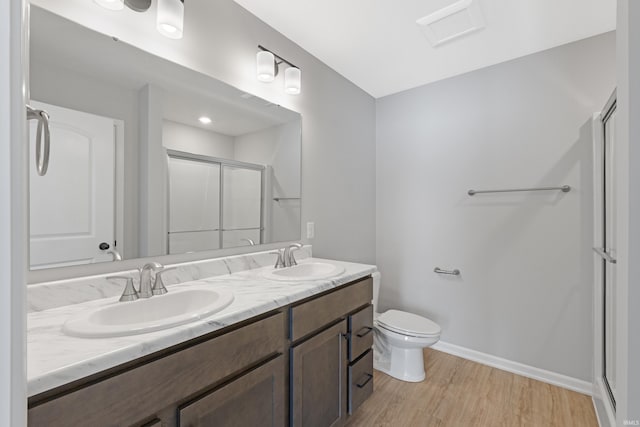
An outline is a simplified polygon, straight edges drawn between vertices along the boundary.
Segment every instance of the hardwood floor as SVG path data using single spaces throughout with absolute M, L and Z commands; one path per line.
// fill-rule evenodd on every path
M 374 373 L 374 393 L 358 410 L 348 423 L 348 427 L 392 426 L 397 427 L 412 426 L 471 426 L 475 427 L 520 426 L 547 427 L 598 426 L 591 398 L 585 395 L 490 367 L 427 348 L 425 354 L 427 379 L 419 384 L 400 381 L 378 371 Z

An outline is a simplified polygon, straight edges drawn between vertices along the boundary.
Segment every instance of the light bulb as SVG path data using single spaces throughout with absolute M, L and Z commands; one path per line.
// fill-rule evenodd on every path
M 288 94 L 295 95 L 300 94 L 301 90 L 301 69 L 294 67 L 290 67 L 285 70 L 285 92 Z
M 183 37 L 184 11 L 184 4 L 183 0 L 158 0 L 157 9 L 157 28 L 160 33 L 168 38 L 179 39 Z
M 257 77 L 259 81 L 266 82 L 272 82 L 275 78 L 275 56 L 271 52 L 265 51 L 261 51 L 257 53 Z

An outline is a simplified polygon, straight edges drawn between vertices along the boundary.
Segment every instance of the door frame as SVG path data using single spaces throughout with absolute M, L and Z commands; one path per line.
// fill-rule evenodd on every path
M 116 248 L 123 258 L 130 257 L 129 254 L 131 251 L 131 244 L 125 241 L 124 234 L 124 224 L 125 218 L 124 199 L 125 181 L 124 177 L 125 171 L 125 158 L 124 154 L 125 136 L 125 124 L 124 120 L 116 119 L 112 119 L 114 122 L 115 134 L 115 172 L 114 177 L 115 181 L 114 186 L 115 193 L 114 216 L 114 237 L 116 241 Z
M 239 161 L 235 160 L 215 157 L 165 148 L 166 172 L 167 170 L 166 183 L 166 210 L 167 226 L 166 241 L 167 253 L 171 256 L 169 234 L 170 230 L 171 210 L 170 177 L 169 163 L 170 159 L 178 159 L 190 161 L 201 162 L 209 164 L 216 164 L 220 165 L 219 194 L 219 249 L 230 249 L 223 246 L 224 231 L 234 231 L 230 229 L 225 230 L 223 226 L 224 194 L 224 167 L 234 167 L 242 169 L 254 170 L 260 172 L 261 176 L 261 197 L 259 205 L 260 209 L 259 231 L 260 235 L 260 241 L 255 245 L 261 245 L 265 243 L 264 239 L 265 221 L 265 201 L 266 173 L 269 169 L 264 165 Z
M 604 374 L 604 302 L 604 277 L 603 258 L 597 254 L 593 252 L 594 268 L 593 300 L 593 399 L 599 421 L 606 419 L 611 427 L 616 425 L 615 409 L 610 399 L 608 387 L 603 380 Z M 593 211 L 594 215 L 593 230 L 593 248 L 603 248 L 604 240 L 604 197 L 603 188 L 604 166 L 604 132 L 603 119 L 608 116 L 612 109 L 616 104 L 616 91 L 615 89 L 601 112 L 595 113 L 592 119 L 593 147 Z M 600 413 L 602 407 L 605 414 Z

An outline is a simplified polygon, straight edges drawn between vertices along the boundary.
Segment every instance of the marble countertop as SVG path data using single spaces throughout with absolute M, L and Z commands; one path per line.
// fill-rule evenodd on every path
M 71 337 L 62 333 L 61 328 L 65 321 L 74 315 L 85 310 L 115 303 L 119 297 L 108 298 L 31 313 L 27 317 L 27 369 L 28 395 L 32 396 L 172 346 L 223 328 L 347 283 L 375 272 L 376 266 L 313 258 L 310 260 L 328 262 L 343 266 L 346 270 L 340 275 L 329 279 L 303 282 L 280 282 L 264 279 L 261 273 L 273 267 L 266 267 L 169 286 L 169 290 L 197 286 L 205 286 L 233 291 L 235 297 L 233 303 L 221 311 L 199 321 L 160 331 L 124 337 L 92 339 Z

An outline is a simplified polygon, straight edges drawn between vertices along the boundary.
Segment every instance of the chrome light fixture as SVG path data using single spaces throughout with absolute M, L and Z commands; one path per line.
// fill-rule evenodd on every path
M 184 0 L 157 0 L 157 12 L 156 23 L 158 31 L 163 35 L 172 39 L 179 39 L 183 37 L 184 15 Z M 126 6 L 130 9 L 137 12 L 146 12 L 151 6 L 152 0 L 94 0 L 95 3 L 109 10 L 121 10 Z
M 288 66 L 285 70 L 284 83 L 285 93 L 293 95 L 298 95 L 301 91 L 301 72 L 300 68 L 296 66 L 289 61 L 276 54 L 260 45 L 258 45 L 259 51 L 256 56 L 257 70 L 257 80 L 268 83 L 274 81 L 279 71 L 279 66 L 284 63 Z

